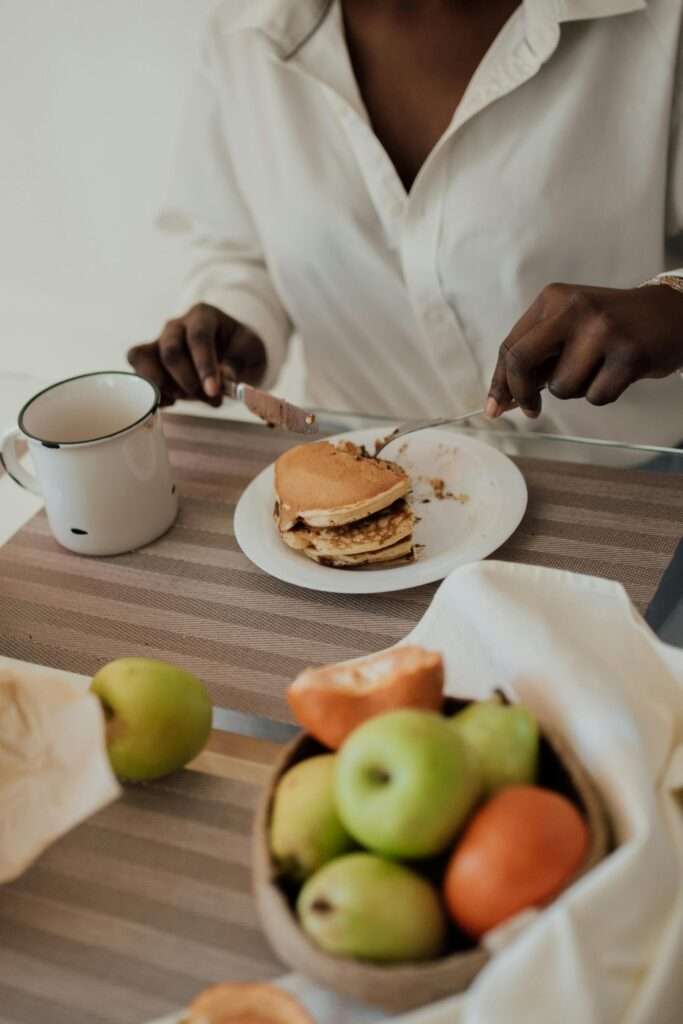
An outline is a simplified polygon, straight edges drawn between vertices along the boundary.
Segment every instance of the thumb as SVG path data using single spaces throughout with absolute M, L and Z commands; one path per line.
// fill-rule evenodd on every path
M 241 324 L 233 323 L 232 328 L 225 338 L 220 353 L 221 364 L 227 374 L 231 374 L 233 379 L 256 385 L 262 380 L 267 364 L 267 355 L 265 347 L 260 338 L 249 328 Z

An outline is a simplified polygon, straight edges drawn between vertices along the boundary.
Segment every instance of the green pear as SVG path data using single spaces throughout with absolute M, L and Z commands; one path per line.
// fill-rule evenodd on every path
M 450 726 L 470 747 L 478 759 L 486 796 L 490 796 L 507 785 L 530 784 L 536 780 L 539 748 L 539 726 L 533 715 L 521 705 L 506 704 L 497 698 L 488 701 L 473 703 L 450 719 Z
M 278 784 L 274 798 L 270 830 L 270 849 L 282 876 L 298 882 L 302 881 L 327 862 L 354 847 L 353 841 L 341 823 L 335 806 L 333 781 L 336 755 L 326 754 L 301 761 L 287 771 Z
M 446 931 L 445 915 L 435 890 L 425 879 L 402 865 L 365 852 L 356 852 L 337 859 L 322 868 L 307 881 L 299 894 L 297 912 L 304 931 L 319 947 L 332 954 L 384 962 L 416 961 L 438 956 L 444 946 Z
M 477 761 L 447 720 L 435 712 L 413 709 L 400 709 L 373 717 L 352 732 L 339 751 L 335 776 L 336 801 L 342 822 L 357 841 L 374 852 L 397 859 L 421 859 L 440 853 L 448 846 L 467 818 L 482 791 Z
M 163 662 L 144 658 L 122 658 L 105 665 L 93 678 L 90 689 L 99 697 L 106 719 L 106 738 L 109 757 L 114 772 L 120 780 L 137 781 L 155 779 L 180 769 L 202 750 L 211 729 L 212 707 L 208 694 L 202 682 L 190 673 Z

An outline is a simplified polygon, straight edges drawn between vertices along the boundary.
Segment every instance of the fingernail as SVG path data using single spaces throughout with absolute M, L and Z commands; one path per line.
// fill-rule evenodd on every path
M 524 415 L 528 418 L 534 419 L 538 418 L 540 414 L 540 410 L 522 406 L 521 409 Z
M 220 386 L 218 380 L 214 377 L 207 377 L 202 384 L 205 392 L 208 397 L 213 398 L 217 397 L 220 392 Z
M 485 416 L 491 419 L 494 419 L 500 415 L 501 409 L 498 402 L 492 397 L 488 397 L 485 406 Z

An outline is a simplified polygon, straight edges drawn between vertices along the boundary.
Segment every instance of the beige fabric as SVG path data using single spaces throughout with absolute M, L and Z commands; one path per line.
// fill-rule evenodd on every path
M 111 770 L 105 744 L 104 718 L 98 699 L 66 680 L 57 680 L 30 667 L 25 670 L 0 668 L 0 884 L 16 878 L 57 838 L 118 797 L 120 790 Z
M 284 696 L 287 683 L 306 667 L 376 652 L 403 638 L 421 618 L 436 588 L 427 586 L 393 594 L 349 596 L 304 591 L 266 576 L 243 556 L 233 536 L 232 517 L 237 499 L 251 479 L 290 444 L 293 438 L 255 426 L 175 416 L 164 420 L 173 468 L 181 496 L 179 523 L 165 537 L 141 551 L 108 559 L 83 559 L 58 547 L 41 512 L 0 550 L 0 645 L 4 655 L 92 675 L 105 661 L 128 654 L 170 659 L 197 673 L 208 685 L 215 704 L 290 721 Z M 494 557 L 604 576 L 620 581 L 642 611 L 652 598 L 680 537 L 683 512 L 681 477 L 539 460 L 518 460 L 530 490 L 529 510 L 517 533 Z

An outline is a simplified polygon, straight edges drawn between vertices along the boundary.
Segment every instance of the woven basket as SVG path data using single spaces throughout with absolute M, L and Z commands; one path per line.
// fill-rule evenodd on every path
M 455 933 L 451 951 L 430 962 L 382 965 L 330 955 L 312 943 L 298 924 L 290 898 L 280 883 L 268 848 L 268 830 L 274 793 L 280 778 L 293 765 L 305 759 L 327 751 L 308 734 L 301 734 L 285 748 L 276 766 L 270 783 L 260 803 L 254 826 L 254 891 L 263 930 L 277 956 L 288 966 L 311 980 L 340 994 L 395 1012 L 415 1008 L 464 990 L 485 965 L 491 955 L 482 947 Z M 609 847 L 609 828 L 599 795 L 576 756 L 553 730 L 544 727 L 541 742 L 538 783 L 565 795 L 581 810 L 589 826 L 590 844 L 588 853 L 580 869 L 568 885 L 591 869 L 607 854 Z M 466 702 L 448 698 L 444 705 L 444 713 L 450 715 L 466 706 Z

